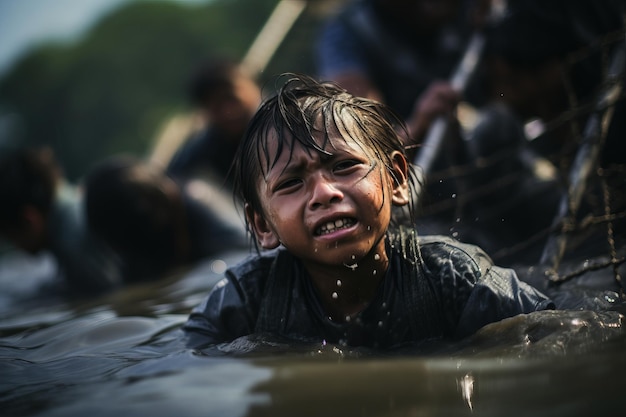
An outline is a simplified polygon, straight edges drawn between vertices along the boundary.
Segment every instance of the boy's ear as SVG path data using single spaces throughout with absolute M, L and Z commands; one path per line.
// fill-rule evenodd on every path
M 394 151 L 392 155 L 392 166 L 395 178 L 392 178 L 393 182 L 392 201 L 394 205 L 401 206 L 408 204 L 409 200 L 408 166 L 408 163 L 404 155 L 400 152 Z
M 255 237 L 263 249 L 274 249 L 280 245 L 280 241 L 277 235 L 273 231 L 270 226 L 262 215 L 254 210 L 247 202 L 245 205 L 245 211 L 248 222 L 253 232 Z

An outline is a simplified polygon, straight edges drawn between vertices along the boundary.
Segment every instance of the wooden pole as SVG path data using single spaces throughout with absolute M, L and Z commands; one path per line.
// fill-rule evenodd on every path
M 277 5 L 259 33 L 249 48 L 241 63 L 243 70 L 255 79 L 265 68 L 295 22 L 307 6 L 306 0 L 281 0 Z

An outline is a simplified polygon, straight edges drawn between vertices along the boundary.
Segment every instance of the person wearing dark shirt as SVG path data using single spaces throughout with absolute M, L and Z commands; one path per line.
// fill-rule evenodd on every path
M 398 130 L 406 132 L 400 119 L 385 105 L 368 99 L 355 97 L 332 83 L 320 83 L 306 76 L 288 74 L 278 93 L 263 104 L 252 120 L 235 159 L 234 173 L 235 189 L 244 206 L 248 228 L 262 251 L 229 270 L 204 301 L 192 311 L 184 328 L 189 346 L 199 347 L 257 333 L 267 333 L 297 340 L 316 340 L 353 346 L 384 347 L 435 339 L 454 339 L 468 335 L 489 323 L 519 314 L 552 308 L 553 304 L 545 295 L 518 279 L 513 270 L 496 267 L 481 249 L 439 236 L 419 237 L 414 227 L 398 224 L 392 215 L 393 207 L 411 206 L 410 195 L 415 185 Z
M 420 142 L 434 119 L 439 116 L 452 117 L 458 102 L 462 99 L 477 105 L 484 99 L 481 82 L 477 82 L 466 91 L 457 91 L 449 81 L 455 69 L 459 64 L 472 33 L 478 26 L 478 16 L 486 13 L 479 7 L 484 1 L 442 0 L 351 0 L 324 24 L 316 42 L 315 55 L 318 75 L 321 79 L 334 81 L 353 94 L 378 100 L 390 106 L 406 121 L 411 133 L 411 142 Z

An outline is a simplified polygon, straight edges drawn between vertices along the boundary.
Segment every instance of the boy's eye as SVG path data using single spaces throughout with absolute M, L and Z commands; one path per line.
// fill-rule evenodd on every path
M 278 184 L 275 188 L 275 190 L 283 190 L 295 187 L 301 183 L 301 180 L 297 178 L 291 178 L 283 181 Z
M 361 164 L 361 162 L 356 160 L 342 160 L 335 164 L 334 170 L 337 171 L 344 171 L 354 167 L 357 165 Z

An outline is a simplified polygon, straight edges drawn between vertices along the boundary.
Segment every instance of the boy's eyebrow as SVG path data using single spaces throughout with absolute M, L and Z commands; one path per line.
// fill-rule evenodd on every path
M 278 178 L 286 174 L 288 175 L 295 174 L 301 172 L 305 170 L 308 163 L 305 158 L 292 158 L 282 170 L 277 174 Z M 313 151 L 312 150 L 311 154 L 316 154 L 322 164 L 329 161 L 337 156 L 334 154 L 327 154 L 319 152 Z
M 290 161 L 281 171 L 279 175 L 284 175 L 285 173 L 289 174 L 302 171 L 304 169 L 305 163 L 302 161 L 296 162 Z
M 293 158 L 288 161 L 286 165 L 279 170 L 273 168 L 269 170 L 267 177 L 268 179 L 272 176 L 272 172 L 274 172 L 273 178 L 279 178 L 285 175 L 291 175 L 295 173 L 300 172 L 304 169 L 305 164 L 304 160 L 296 161 L 295 162 Z

